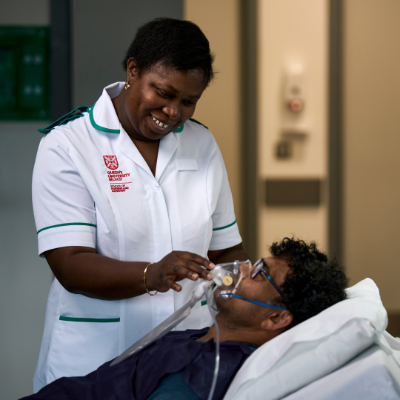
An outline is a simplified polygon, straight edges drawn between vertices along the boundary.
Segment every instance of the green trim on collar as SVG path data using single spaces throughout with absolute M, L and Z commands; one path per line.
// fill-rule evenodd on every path
M 65 226 L 76 225 L 80 225 L 89 226 L 97 228 L 97 225 L 88 223 L 74 222 L 76 223 L 67 223 L 50 226 L 41 229 L 36 233 L 38 234 L 43 231 L 48 229 L 60 227 Z
M 59 126 L 64 125 L 73 120 L 84 116 L 83 112 L 87 112 L 89 111 L 89 107 L 84 105 L 76 108 L 58 119 L 46 127 L 37 130 L 41 133 L 46 134 L 47 134 L 57 126 Z
M 221 227 L 212 229 L 214 230 L 212 231 L 215 231 L 222 230 L 234 225 L 237 221 L 235 220 L 234 222 L 228 225 Z
M 190 121 L 192 121 L 196 123 L 201 125 L 207 129 L 209 128 L 203 124 L 202 123 L 198 121 L 193 118 L 190 118 Z
M 121 130 L 117 129 L 111 129 L 99 126 L 94 120 L 93 111 L 96 103 L 94 103 L 89 112 L 90 121 L 93 127 L 98 130 L 109 133 L 119 134 Z
M 184 128 L 184 124 L 181 125 L 181 126 L 177 128 L 172 132 L 177 133 L 178 133 L 182 132 Z
M 101 323 L 105 323 L 120 322 L 120 318 L 110 318 L 106 319 L 90 318 L 78 318 L 61 316 L 60 315 L 59 320 L 63 321 L 74 322 L 84 322 Z

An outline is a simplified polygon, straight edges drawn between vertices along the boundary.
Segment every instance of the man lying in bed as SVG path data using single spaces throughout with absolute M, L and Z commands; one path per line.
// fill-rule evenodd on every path
M 300 240 L 286 238 L 280 243 L 275 243 L 269 248 L 272 256 L 266 258 L 257 271 L 253 269 L 241 282 L 235 297 L 228 300 L 217 296 L 217 301 L 220 308 L 217 318 L 220 334 L 220 365 L 217 383 L 213 399 L 222 399 L 236 373 L 247 358 L 255 349 L 290 328 L 315 315 L 346 297 L 344 289 L 347 285 L 347 279 L 341 267 L 334 261 L 328 261 L 327 256 L 319 251 L 313 242 L 309 245 Z M 206 329 L 171 332 L 121 363 L 110 368 L 110 361 L 84 377 L 61 378 L 46 386 L 36 394 L 25 398 L 38 400 L 55 399 L 61 400 L 74 399 L 96 400 L 103 399 L 138 400 L 145 399 L 158 400 L 179 399 L 192 400 L 207 399 L 212 381 L 215 361 L 215 345 L 216 329 L 214 325 Z M 253 303 L 248 300 L 269 305 L 276 305 L 276 309 Z

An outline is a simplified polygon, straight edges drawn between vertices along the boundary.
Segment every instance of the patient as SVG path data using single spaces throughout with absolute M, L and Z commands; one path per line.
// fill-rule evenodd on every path
M 281 243 L 275 243 L 270 247 L 271 257 L 265 258 L 263 264 L 242 280 L 235 298 L 225 299 L 220 296 L 216 298 L 220 310 L 217 317 L 220 334 L 220 365 L 217 383 L 213 399 L 222 399 L 235 375 L 249 355 L 258 347 L 305 320 L 314 316 L 325 309 L 346 298 L 344 289 L 347 285 L 347 279 L 341 267 L 334 261 L 328 261 L 327 256 L 319 251 L 313 242 L 309 245 L 300 240 L 284 238 Z M 48 385 L 37 393 L 24 399 L 83 399 L 160 400 L 175 399 L 196 400 L 208 398 L 214 372 L 216 327 L 214 325 L 206 329 L 171 332 L 116 366 L 110 367 L 108 362 L 84 377 L 61 378 Z

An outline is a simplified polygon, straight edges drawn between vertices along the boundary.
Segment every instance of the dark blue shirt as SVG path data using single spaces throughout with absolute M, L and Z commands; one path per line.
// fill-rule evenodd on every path
M 193 340 L 206 334 L 208 327 L 201 330 L 192 330 L 171 332 L 122 362 L 110 368 L 111 361 L 104 364 L 95 371 L 83 377 L 61 378 L 44 387 L 37 394 L 24 398 L 32 400 L 48 400 L 52 399 L 63 400 L 81 399 L 90 400 L 144 400 L 149 398 L 159 386 L 164 387 L 163 394 L 169 393 L 169 397 L 153 397 L 154 400 L 169 399 L 179 399 L 177 391 L 189 389 L 197 395 L 194 399 L 207 400 L 214 373 L 215 359 L 215 344 L 212 339 L 207 342 L 201 342 Z M 231 341 L 225 341 L 220 344 L 220 368 L 213 400 L 222 399 L 236 373 L 254 349 L 243 343 Z M 171 379 L 173 386 L 179 386 L 171 389 Z M 172 378 L 166 378 L 174 374 Z

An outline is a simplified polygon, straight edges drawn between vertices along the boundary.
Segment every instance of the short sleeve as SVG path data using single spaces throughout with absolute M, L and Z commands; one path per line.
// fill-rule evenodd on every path
M 210 243 L 209 250 L 220 250 L 232 247 L 242 242 L 239 232 L 234 210 L 233 200 L 226 170 L 222 156 L 218 148 L 217 148 L 210 161 L 207 173 L 207 187 L 209 198 L 209 202 L 212 208 L 212 226 L 213 224 L 212 238 Z
M 56 130 L 42 139 L 36 158 L 33 174 L 32 188 L 33 208 L 38 238 L 39 255 L 48 250 L 61 247 L 74 246 L 79 246 L 96 248 L 96 217 L 94 201 L 71 159 L 68 152 L 68 141 Z

